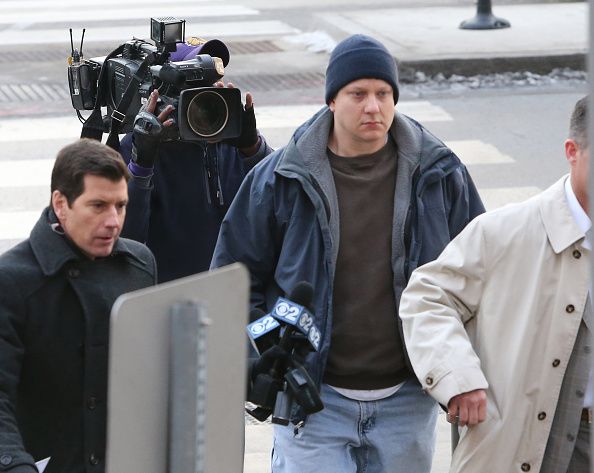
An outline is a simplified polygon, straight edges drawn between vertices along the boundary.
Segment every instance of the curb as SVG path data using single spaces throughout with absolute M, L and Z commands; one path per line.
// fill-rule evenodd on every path
M 415 73 L 421 72 L 428 76 L 432 76 L 441 73 L 448 77 L 454 74 L 464 76 L 469 76 L 510 72 L 527 71 L 538 74 L 547 74 L 558 68 L 567 68 L 582 71 L 586 71 L 586 53 L 573 53 L 562 55 L 509 57 L 475 58 L 458 59 L 454 58 L 416 61 L 397 61 L 399 70 L 399 81 L 405 83 L 415 83 Z

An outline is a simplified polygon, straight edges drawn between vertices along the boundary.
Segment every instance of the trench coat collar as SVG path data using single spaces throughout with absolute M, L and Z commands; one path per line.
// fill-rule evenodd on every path
M 554 184 L 541 194 L 540 205 L 540 212 L 547 235 L 554 252 L 558 254 L 567 248 L 580 240 L 584 240 L 586 235 L 579 227 L 572 214 L 565 193 L 565 181 L 569 175 L 565 175 Z
M 52 223 L 57 223 L 57 219 L 53 211 L 46 207 L 31 232 L 29 240 L 30 245 L 44 275 L 51 276 L 59 272 L 62 267 L 67 263 L 71 261 L 88 259 L 72 244 L 68 241 L 66 237 L 52 229 Z M 119 237 L 114 246 L 111 256 L 122 254 L 131 257 L 144 264 L 147 263 L 132 252 L 124 240 Z

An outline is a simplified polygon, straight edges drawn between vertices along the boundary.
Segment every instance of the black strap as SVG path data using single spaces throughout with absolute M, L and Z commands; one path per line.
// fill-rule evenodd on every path
M 103 118 L 101 108 L 102 106 L 107 104 L 105 95 L 108 91 L 108 86 L 107 69 L 106 64 L 109 59 L 120 54 L 124 48 L 124 43 L 106 56 L 102 65 L 100 72 L 96 97 L 94 108 L 90 116 L 88 117 L 83 125 L 80 137 L 93 139 L 101 141 L 104 130 Z
M 122 44 L 105 57 L 99 76 L 97 94 L 93 110 L 91 114 L 84 123 L 81 133 L 81 138 L 89 138 L 101 141 L 105 129 L 101 107 L 109 104 L 113 109 L 111 117 L 108 117 L 110 124 L 110 131 L 106 144 L 115 150 L 119 150 L 119 133 L 122 128 L 126 113 L 139 84 L 144 78 L 150 66 L 155 63 L 159 56 L 154 53 L 148 54 L 143 61 L 129 83 L 117 106 L 109 102 L 112 98 L 110 94 L 108 79 L 107 74 L 108 68 L 106 65 L 108 60 L 122 53 L 126 44 Z
M 245 411 L 253 417 L 261 422 L 263 422 L 273 413 L 272 409 L 266 408 L 265 408 L 258 406 L 253 409 L 245 408 Z
M 150 66 L 156 62 L 158 56 L 153 53 L 149 53 L 145 58 L 132 78 L 129 83 L 117 106 L 112 112 L 111 117 L 111 121 L 110 132 L 106 144 L 115 150 L 119 150 L 119 135 L 126 117 L 126 112 L 135 94 L 138 89 L 138 85 L 142 82 Z

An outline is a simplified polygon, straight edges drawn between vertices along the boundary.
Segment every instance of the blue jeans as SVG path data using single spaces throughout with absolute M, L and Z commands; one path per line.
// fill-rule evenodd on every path
M 438 410 L 436 402 L 424 392 L 416 379 L 408 379 L 393 396 L 376 401 L 358 401 L 346 398 L 328 386 L 322 385 L 321 394 L 325 407 L 322 411 L 307 417 L 305 424 L 295 432 L 295 426 L 274 426 L 274 444 L 272 458 L 272 473 L 430 473 L 435 443 L 435 428 Z

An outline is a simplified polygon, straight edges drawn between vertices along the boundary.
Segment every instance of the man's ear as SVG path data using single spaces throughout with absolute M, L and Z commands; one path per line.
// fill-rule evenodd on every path
M 54 212 L 60 221 L 61 223 L 65 215 L 65 210 L 68 205 L 67 199 L 65 195 L 58 190 L 53 190 L 51 198 L 52 205 Z
M 332 112 L 335 112 L 335 101 L 333 98 L 328 104 L 328 106 Z
M 570 166 L 574 166 L 576 162 L 577 158 L 578 150 L 579 150 L 578 145 L 573 139 L 567 139 L 564 144 L 566 157 Z

